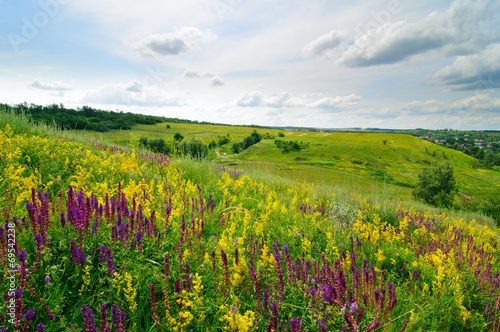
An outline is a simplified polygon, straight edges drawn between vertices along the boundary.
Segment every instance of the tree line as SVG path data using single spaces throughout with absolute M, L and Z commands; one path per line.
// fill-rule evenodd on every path
M 38 123 L 54 123 L 63 130 L 69 130 L 74 129 L 104 132 L 112 130 L 130 130 L 134 125 L 141 124 L 149 124 L 151 125 L 164 122 L 175 123 L 210 124 L 215 123 L 195 121 L 159 116 L 146 115 L 127 112 L 102 110 L 86 106 L 80 107 L 75 109 L 66 107 L 62 104 L 38 105 L 33 103 L 29 104 L 27 102 L 12 106 L 0 103 L 0 107 L 11 110 L 19 114 L 23 113 Z

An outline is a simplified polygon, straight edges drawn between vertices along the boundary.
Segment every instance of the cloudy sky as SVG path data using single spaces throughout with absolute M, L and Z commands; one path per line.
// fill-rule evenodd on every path
M 152 0 L 0 0 L 0 102 L 12 104 L 23 102 L 41 104 L 60 103 L 70 107 L 92 106 L 100 108 L 224 123 L 278 126 L 412 128 L 500 129 L 500 0 L 345 1 L 335 0 L 188 0 L 178 1 Z

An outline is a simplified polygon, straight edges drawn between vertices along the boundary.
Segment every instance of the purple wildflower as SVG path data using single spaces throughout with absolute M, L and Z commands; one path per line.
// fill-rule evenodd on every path
M 45 327 L 41 321 L 40 322 L 36 327 L 37 332 L 43 332 L 45 329 Z
M 48 287 L 49 286 L 50 287 L 51 286 L 50 283 L 50 279 L 49 275 L 46 275 L 45 277 L 45 281 Z
M 97 329 L 95 328 L 94 321 L 94 317 L 91 309 L 87 307 L 88 306 L 84 304 L 80 310 L 81 311 L 84 318 L 84 330 L 87 332 L 97 332 Z

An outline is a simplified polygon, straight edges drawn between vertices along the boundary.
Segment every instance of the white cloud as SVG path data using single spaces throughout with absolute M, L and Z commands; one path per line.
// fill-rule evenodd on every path
M 348 40 L 348 34 L 343 31 L 339 31 L 333 30 L 328 33 L 324 34 L 305 45 L 301 52 L 305 56 L 314 56 L 312 55 L 330 57 L 336 49 L 338 47 L 344 42 Z
M 322 108 L 327 109 L 344 108 L 352 106 L 357 104 L 361 99 L 361 97 L 354 94 L 351 94 L 346 96 L 337 96 L 333 98 L 331 97 L 325 97 L 318 100 L 307 105 L 314 108 Z
M 135 80 L 133 80 L 126 85 L 125 88 L 126 91 L 135 92 L 142 92 L 144 84 L 142 82 Z
M 500 98 L 494 98 L 484 94 L 479 94 L 477 95 L 455 101 L 446 100 L 446 101 L 435 100 L 421 101 L 415 101 L 407 103 L 403 106 L 404 109 L 417 114 L 434 114 L 450 112 L 451 111 L 461 113 L 470 112 L 493 113 L 500 113 Z
M 82 102 L 87 103 L 107 104 L 118 105 L 138 106 L 151 107 L 174 106 L 183 106 L 187 105 L 186 98 L 186 92 L 178 91 L 167 92 L 155 86 L 145 86 L 142 82 L 136 81 L 132 81 L 124 84 L 108 84 L 96 89 L 87 92 L 82 99 Z
M 152 34 L 132 46 L 132 50 L 137 52 L 144 57 L 153 57 L 156 55 L 176 55 L 190 51 L 200 49 L 200 43 L 206 43 L 211 41 L 217 37 L 214 34 L 208 30 L 203 31 L 196 27 L 182 27 L 173 32 L 162 34 Z
M 30 86 L 39 89 L 56 91 L 60 91 L 60 92 L 64 91 L 71 90 L 71 86 L 65 83 L 56 81 L 57 82 L 44 82 L 37 79 L 28 85 Z
M 225 83 L 220 77 L 216 76 L 209 81 L 210 86 L 215 87 L 220 87 L 225 85 Z
M 247 107 L 268 107 L 272 108 L 297 107 L 303 107 L 328 110 L 343 109 L 356 105 L 361 99 L 361 97 L 354 94 L 333 97 L 320 93 L 306 93 L 293 95 L 288 92 L 282 92 L 280 93 L 267 95 L 261 91 L 256 90 L 242 93 L 237 99 L 236 102 L 236 106 Z
M 432 50 L 438 51 L 446 55 L 454 55 L 472 53 L 499 37 L 500 33 L 479 28 L 478 22 L 488 20 L 499 7 L 498 1 L 490 0 L 467 1 L 463 0 L 455 0 L 448 9 L 442 12 L 433 12 L 423 19 L 413 24 L 402 21 L 398 22 L 372 25 L 372 29 L 345 44 L 345 50 L 340 50 L 341 40 L 336 35 L 334 31 L 320 37 L 306 45 L 304 55 L 311 55 L 328 56 L 337 51 L 342 54 L 337 62 L 348 67 L 358 67 L 396 63 L 415 55 L 422 54 Z
M 194 69 L 189 69 L 184 72 L 183 77 L 188 78 L 209 78 L 214 76 L 214 74 L 210 72 L 205 71 L 201 71 Z
M 444 86 L 447 90 L 472 90 L 489 91 L 500 87 L 500 44 L 490 44 L 487 48 L 483 49 L 480 53 L 466 56 L 458 56 L 453 64 L 443 68 L 427 79 L 431 84 Z

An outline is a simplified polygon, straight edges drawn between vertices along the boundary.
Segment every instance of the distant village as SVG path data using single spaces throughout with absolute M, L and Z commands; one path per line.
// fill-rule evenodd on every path
M 489 135 L 482 132 L 457 132 L 442 132 L 434 133 L 433 131 L 429 131 L 428 135 L 418 136 L 418 138 L 426 140 L 440 145 L 444 145 L 450 147 L 455 145 L 459 148 L 463 149 L 472 147 L 476 147 L 480 149 L 491 149 L 495 151 L 500 148 L 500 135 Z

